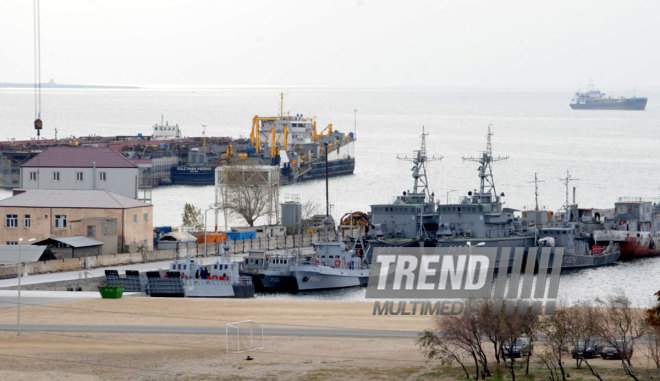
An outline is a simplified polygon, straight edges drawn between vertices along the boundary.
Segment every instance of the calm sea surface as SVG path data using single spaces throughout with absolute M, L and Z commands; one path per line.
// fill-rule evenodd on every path
M 451 90 L 439 89 L 329 89 L 298 88 L 286 90 L 284 111 L 316 117 L 320 128 L 332 122 L 333 128 L 346 132 L 353 131 L 357 108 L 356 170 L 354 175 L 330 180 L 331 211 L 336 220 L 349 211 L 368 211 L 370 204 L 388 202 L 403 191 L 411 189 L 410 163 L 396 158 L 418 149 L 422 127 L 428 132 L 427 153 L 443 159 L 432 162 L 428 169 L 429 184 L 437 200 L 455 202 L 469 191 L 478 187 L 477 164 L 461 158 L 477 155 L 485 149 L 487 127 L 491 124 L 493 152 L 509 159 L 493 164 L 497 193 L 505 192 L 506 206 L 521 209 L 534 207 L 534 171 L 539 177 L 539 207 L 558 210 L 565 201 L 565 187 L 560 180 L 568 170 L 577 181 L 571 183 L 576 189 L 576 200 L 581 207 L 611 208 L 618 197 L 638 197 L 657 202 L 660 195 L 660 92 L 645 93 L 649 100 L 646 111 L 576 111 L 568 107 L 573 89 L 564 92 Z M 151 134 L 151 127 L 162 119 L 179 124 L 185 136 L 201 136 L 204 124 L 208 136 L 249 137 L 252 116 L 276 116 L 280 110 L 280 89 L 240 88 L 236 89 L 135 89 L 131 90 L 45 89 L 42 95 L 43 136 L 48 138 L 73 136 Z M 638 305 L 652 305 L 652 294 L 660 288 L 660 257 L 562 275 L 559 295 L 568 301 L 603 296 L 620 286 Z M 33 138 L 34 95 L 31 89 L 0 89 L 0 140 Z M 154 225 L 180 225 L 183 206 L 187 201 L 205 210 L 214 200 L 213 187 L 172 186 L 154 189 Z M 297 194 L 302 201 L 315 200 L 324 211 L 325 187 L 323 180 L 282 187 L 280 199 Z M 296 297 L 364 300 L 364 290 L 344 290 Z M 0 189 L 0 198 L 9 197 L 10 191 Z M 622 92 L 614 95 L 633 95 Z

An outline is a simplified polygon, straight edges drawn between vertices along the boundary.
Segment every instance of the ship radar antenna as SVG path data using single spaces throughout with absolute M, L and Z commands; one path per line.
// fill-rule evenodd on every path
M 568 170 L 566 172 L 566 177 L 564 178 L 560 178 L 561 181 L 564 182 L 565 186 L 565 203 L 564 207 L 566 214 L 565 219 L 567 222 L 570 220 L 568 215 L 569 215 L 571 207 L 571 205 L 569 201 L 569 183 L 573 181 L 577 181 L 580 179 L 574 178 L 570 175 L 570 174 Z M 575 200 L 572 201 L 575 203 Z
M 535 185 L 535 210 L 537 211 L 539 210 L 538 197 L 538 183 L 546 182 L 543 180 L 538 180 L 537 174 L 539 173 L 535 172 L 534 173 L 534 181 L 527 182 L 530 183 L 534 183 Z
M 494 134 L 491 131 L 491 124 L 489 124 L 488 129 L 486 151 L 482 153 L 481 157 L 463 157 L 463 160 L 476 162 L 480 164 L 479 168 L 480 186 L 480 195 L 484 195 L 488 193 L 495 195 L 495 200 L 499 200 L 499 197 L 496 192 L 495 185 L 493 177 L 491 164 L 494 162 L 505 160 L 509 158 L 509 156 L 503 156 L 493 157 L 492 152 L 492 145 L 491 138 Z M 479 201 L 481 203 L 481 197 Z
M 418 193 L 418 188 L 423 188 L 423 191 L 431 202 L 433 201 L 433 195 L 429 192 L 426 168 L 426 163 L 428 162 L 441 160 L 443 157 L 441 155 L 428 157 L 426 149 L 426 142 L 425 137 L 430 134 L 427 134 L 423 126 L 422 130 L 421 141 L 421 149 L 413 151 L 414 155 L 413 157 L 403 156 L 397 156 L 398 159 L 412 162 L 413 164 L 412 171 L 414 180 L 413 193 Z

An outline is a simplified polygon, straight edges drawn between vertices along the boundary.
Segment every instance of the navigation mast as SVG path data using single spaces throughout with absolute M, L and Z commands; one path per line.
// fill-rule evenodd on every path
M 503 156 L 493 157 L 492 152 L 492 146 L 491 137 L 494 135 L 491 131 L 491 124 L 489 124 L 488 129 L 486 151 L 482 153 L 481 157 L 463 157 L 463 160 L 476 162 L 480 164 L 479 168 L 478 168 L 480 180 L 479 203 L 482 201 L 481 197 L 486 194 L 490 194 L 494 195 L 496 201 L 500 199 L 496 192 L 491 163 L 504 160 L 509 159 L 509 156 Z
M 565 218 L 564 217 L 565 222 L 570 222 L 570 215 L 569 217 L 571 206 L 572 206 L 569 201 L 569 182 L 573 181 L 577 181 L 580 179 L 572 178 L 568 170 L 566 172 L 566 177 L 564 178 L 560 178 L 561 181 L 564 182 L 565 186 L 565 203 L 564 208 L 566 213 Z M 573 203 L 575 203 L 575 199 L 574 198 Z
M 433 196 L 429 190 L 426 169 L 426 163 L 428 162 L 441 160 L 443 156 L 434 156 L 428 157 L 426 149 L 426 141 L 425 139 L 428 134 L 423 127 L 421 138 L 421 148 L 418 150 L 413 150 L 414 155 L 413 157 L 403 156 L 397 156 L 398 159 L 406 161 L 411 161 L 413 164 L 412 171 L 412 175 L 414 179 L 413 194 L 418 194 L 418 188 L 422 188 L 422 192 L 425 193 L 429 200 L 433 203 Z

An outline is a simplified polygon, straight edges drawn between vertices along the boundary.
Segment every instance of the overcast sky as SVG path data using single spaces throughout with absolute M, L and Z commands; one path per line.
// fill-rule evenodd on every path
M 615 88 L 645 90 L 660 86 L 660 1 L 487 1 L 279 0 L 275 1 L 147 0 L 41 0 L 41 33 L 42 81 L 53 79 L 58 83 L 217 86 L 320 86 L 365 87 L 395 86 L 577 89 L 592 79 L 604 90 Z M 33 82 L 33 8 L 30 0 L 0 0 L 0 82 Z

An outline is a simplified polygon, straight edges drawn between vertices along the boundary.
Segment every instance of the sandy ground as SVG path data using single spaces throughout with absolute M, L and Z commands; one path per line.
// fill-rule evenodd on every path
M 127 297 L 113 300 L 101 299 L 66 302 L 21 308 L 21 322 L 27 324 L 128 325 L 218 327 L 218 334 L 155 334 L 75 332 L 22 332 L 19 337 L 15 331 L 0 331 L 0 380 L 101 380 L 130 379 L 156 380 L 169 379 L 195 380 L 236 379 L 411 379 L 457 379 L 463 376 L 458 369 L 439 368 L 437 363 L 427 364 L 411 338 L 374 338 L 287 336 L 264 336 L 265 349 L 248 353 L 254 360 L 246 360 L 247 353 L 226 353 L 225 326 L 227 322 L 253 319 L 264 323 L 264 327 L 367 329 L 420 331 L 432 326 L 431 318 L 427 316 L 372 316 L 373 304 L 356 302 L 205 299 L 183 299 Z M 0 324 L 16 324 L 16 308 L 0 309 Z M 597 364 L 616 370 L 619 365 L 617 361 L 593 360 Z

